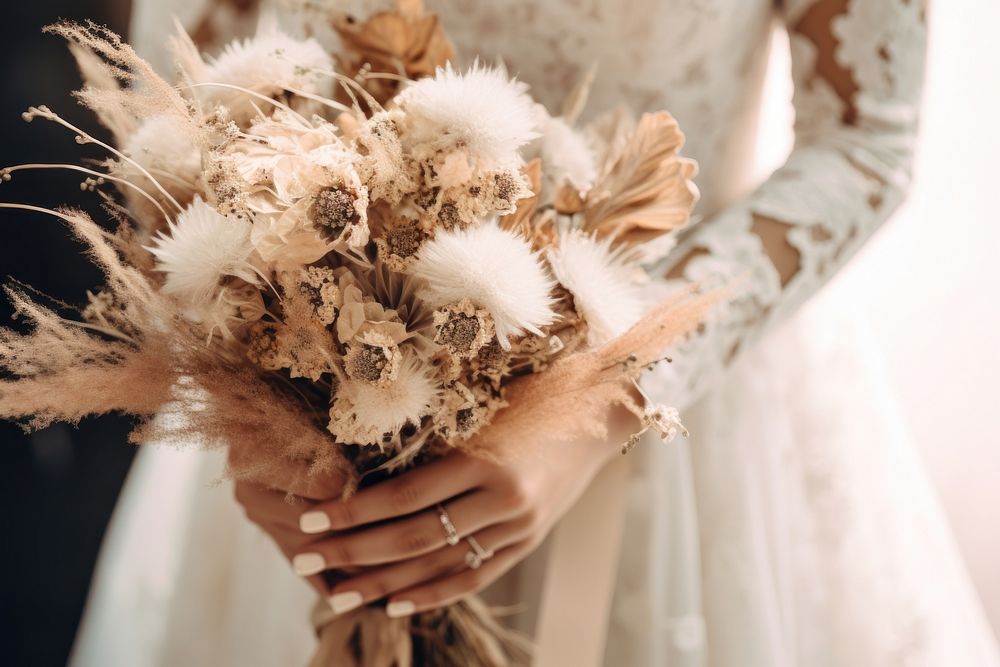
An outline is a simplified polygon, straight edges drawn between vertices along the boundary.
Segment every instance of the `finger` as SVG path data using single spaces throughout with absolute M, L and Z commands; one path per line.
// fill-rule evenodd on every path
M 447 545 L 447 536 L 435 508 L 400 520 L 345 534 L 337 534 L 306 546 L 293 559 L 293 566 L 299 574 L 305 576 L 329 569 L 357 566 L 377 565 L 408 559 L 438 550 Z M 517 517 L 516 510 L 506 508 L 496 492 L 480 491 L 459 498 L 448 503 L 448 512 L 460 536 L 470 535 L 489 526 Z
M 397 593 L 390 597 L 386 610 L 390 617 L 397 618 L 446 606 L 484 589 L 531 553 L 535 545 L 530 539 L 515 544 L 498 552 L 477 569 L 467 569 Z
M 445 547 L 424 556 L 377 568 L 369 569 L 334 586 L 329 601 L 335 613 L 341 614 L 399 591 L 415 587 L 422 583 L 434 580 L 466 567 L 466 556 L 471 548 L 463 541 L 457 545 Z M 496 525 L 475 534 L 477 541 L 485 548 L 498 551 L 529 538 L 534 527 L 530 521 L 521 520 Z
M 419 512 L 447 499 L 477 488 L 480 482 L 474 473 L 475 465 L 470 457 L 454 454 L 362 490 L 347 500 L 323 503 L 304 513 L 301 518 L 301 529 L 307 533 L 317 533 L 332 530 L 342 530 Z
M 330 588 L 325 579 L 322 575 L 319 574 L 306 577 L 306 580 L 315 591 L 324 599 L 330 599 Z
M 248 518 L 255 523 L 275 523 L 287 528 L 299 529 L 299 517 L 305 504 L 284 492 L 269 489 L 261 485 L 248 482 L 237 482 L 234 487 L 234 494 L 238 503 L 242 506 Z

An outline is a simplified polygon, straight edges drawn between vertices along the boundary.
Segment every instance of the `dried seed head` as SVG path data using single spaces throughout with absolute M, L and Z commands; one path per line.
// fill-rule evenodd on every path
M 418 223 L 414 222 L 410 222 L 396 226 L 389 230 L 386 235 L 386 241 L 389 252 L 402 258 L 407 258 L 416 254 L 427 235 L 421 230 Z
M 316 196 L 308 212 L 308 217 L 328 240 L 338 240 L 348 227 L 359 222 L 360 218 L 355 207 L 356 198 L 350 193 L 340 188 L 330 188 L 322 191 Z
M 453 351 L 460 354 L 468 353 L 479 334 L 482 327 L 478 318 L 459 312 L 452 312 L 443 324 L 439 327 L 436 341 L 447 346 Z

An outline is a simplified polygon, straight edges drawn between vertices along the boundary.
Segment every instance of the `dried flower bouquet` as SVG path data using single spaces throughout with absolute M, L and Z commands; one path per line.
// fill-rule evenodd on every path
M 700 323 L 711 299 L 686 293 L 650 309 L 640 296 L 641 260 L 666 251 L 696 202 L 695 164 L 679 155 L 684 136 L 665 111 L 633 120 L 618 111 L 583 129 L 574 122 L 585 93 L 573 96 L 563 116 L 552 116 L 500 68 L 450 65 L 453 51 L 434 17 L 412 0 L 361 21 L 326 15 L 343 42 L 340 54 L 271 27 L 206 61 L 181 29 L 171 39 L 180 78 L 168 84 L 116 36 L 95 25 L 59 24 L 48 29 L 68 40 L 86 80 L 78 96 L 114 135 L 115 145 L 105 145 L 45 107 L 31 108 L 24 118 L 51 120 L 107 152 L 98 166 L 61 165 L 85 173 L 84 187 L 99 193 L 119 228 L 110 233 L 77 210 L 54 211 L 85 244 L 108 280 L 74 319 L 15 284 L 6 292 L 33 331 L 0 330 L 0 416 L 34 428 L 115 410 L 140 417 L 132 441 L 229 447 L 232 477 L 305 486 L 315 475 L 340 475 L 347 495 L 364 483 L 458 447 L 482 456 L 512 456 L 510 444 L 601 432 L 609 405 L 622 403 L 667 440 L 682 429 L 675 410 L 634 402 L 627 386 L 671 344 Z M 317 665 L 519 665 L 525 654 L 475 599 L 438 612 L 394 621 L 372 608 L 323 622 Z M 531 406 L 531 421 L 507 419 L 510 402 Z M 6 181 L 19 171 L 57 165 L 18 165 L 0 171 Z

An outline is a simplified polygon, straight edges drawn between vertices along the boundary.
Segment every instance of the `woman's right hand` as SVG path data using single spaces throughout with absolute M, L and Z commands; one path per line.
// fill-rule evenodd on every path
M 339 499 L 344 481 L 334 474 L 328 475 L 304 475 L 295 475 L 294 479 L 310 479 L 309 484 L 305 486 L 282 480 L 272 480 L 267 484 L 237 480 L 234 486 L 235 499 L 241 505 L 247 518 L 262 529 L 270 537 L 289 560 L 307 544 L 330 536 L 302 533 L 299 521 L 301 514 L 313 503 Z M 305 577 L 310 585 L 326 600 L 330 594 L 330 587 L 322 574 Z

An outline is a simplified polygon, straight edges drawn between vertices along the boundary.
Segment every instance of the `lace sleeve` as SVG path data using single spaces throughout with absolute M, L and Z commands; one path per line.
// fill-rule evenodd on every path
M 731 285 L 733 291 L 727 303 L 719 305 L 701 331 L 680 347 L 673 362 L 653 382 L 666 381 L 665 399 L 681 406 L 692 401 L 768 324 L 788 314 L 818 289 L 862 244 L 899 204 L 909 184 L 923 73 L 926 36 L 925 0 L 785 0 L 781 8 L 790 36 L 795 95 L 795 147 L 786 164 L 745 200 L 696 226 L 672 256 L 677 258 L 667 276 L 714 285 Z

